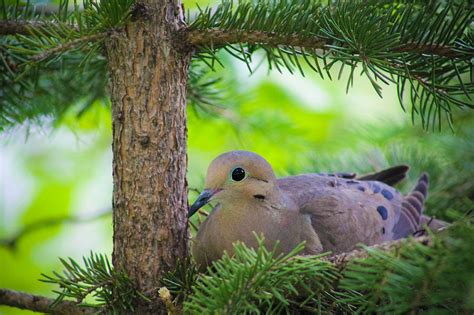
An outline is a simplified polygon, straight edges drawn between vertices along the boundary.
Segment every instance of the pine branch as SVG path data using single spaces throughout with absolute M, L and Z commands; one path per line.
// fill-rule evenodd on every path
M 297 34 L 289 35 L 279 33 L 254 30 L 243 31 L 239 30 L 227 30 L 217 29 L 200 30 L 184 30 L 187 42 L 193 46 L 200 46 L 217 47 L 232 44 L 244 43 L 249 44 L 264 44 L 276 47 L 282 45 L 313 49 L 323 49 L 327 43 L 326 39 L 315 37 L 310 37 L 298 36 Z
M 254 312 L 258 310 L 271 313 L 281 309 L 292 314 L 292 307 L 308 310 L 315 312 L 323 305 L 323 310 L 334 312 L 334 307 L 351 308 L 350 304 L 342 305 L 339 301 L 341 293 L 334 293 L 335 287 L 347 266 L 354 266 L 348 262 L 359 262 L 364 258 L 372 259 L 377 253 L 389 256 L 407 246 L 420 246 L 427 249 L 435 243 L 436 236 L 432 235 L 394 241 L 354 250 L 350 252 L 328 257 L 323 255 L 309 256 L 298 256 L 303 244 L 294 249 L 291 253 L 285 256 L 279 256 L 275 254 L 275 249 L 271 251 L 266 251 L 262 238 L 258 238 L 259 247 L 255 249 L 249 248 L 238 242 L 234 247 L 234 256 L 230 257 L 226 254 L 209 268 L 206 273 L 196 277 L 195 282 L 190 290 L 186 280 L 177 280 L 176 276 L 167 275 L 167 280 L 173 287 L 173 293 L 192 292 L 185 300 L 185 310 L 189 312 L 201 312 L 207 310 L 219 313 L 231 313 Z M 187 276 L 187 272 L 181 271 L 181 277 Z M 295 300 L 300 301 L 295 305 L 289 300 Z M 266 296 L 265 292 L 271 292 L 270 296 Z M 352 293 L 347 293 L 349 297 L 353 297 Z M 181 291 L 176 287 L 180 285 Z
M 208 46 L 217 47 L 225 45 L 242 43 L 251 44 L 262 44 L 276 47 L 281 45 L 286 46 L 293 46 L 308 49 L 323 49 L 331 43 L 326 39 L 318 37 L 299 36 L 298 34 L 290 35 L 273 32 L 259 31 L 254 31 L 250 30 L 246 31 L 218 29 L 217 28 L 204 30 L 181 30 L 184 34 L 186 45 L 197 46 Z M 425 55 L 430 55 L 443 56 L 448 58 L 467 57 L 452 46 L 435 44 L 418 44 L 414 43 L 406 43 L 393 51 L 403 53 L 404 52 Z M 50 23 L 38 21 L 2 20 L 0 23 L 0 35 L 31 35 L 34 30 L 54 26 L 54 23 Z M 89 36 L 88 40 L 93 41 L 101 38 L 107 34 L 103 33 L 101 37 L 99 33 L 94 36 Z M 38 57 L 34 60 L 42 59 Z M 63 48 L 68 50 L 68 47 Z
M 135 289 L 134 285 L 125 272 L 119 268 L 114 268 L 106 255 L 91 253 L 89 257 L 83 257 L 83 264 L 82 266 L 72 258 L 66 259 L 59 258 L 64 268 L 62 273 L 55 272 L 51 275 L 42 274 L 43 278 L 39 281 L 55 284 L 59 286 L 60 290 L 53 291 L 58 294 L 52 305 L 60 304 L 65 298 L 74 299 L 78 303 L 82 303 L 90 297 L 88 306 L 96 308 L 102 308 L 103 311 L 108 311 L 114 314 L 124 314 L 133 312 L 134 304 L 137 300 L 142 300 L 150 302 L 150 299 L 140 292 Z
M 472 68 L 471 60 L 474 56 L 474 38 L 470 23 L 474 15 L 465 5 L 450 1 L 444 3 L 421 6 L 411 3 L 388 3 L 377 1 L 338 1 L 326 6 L 309 0 L 263 0 L 259 2 L 223 0 L 219 6 L 201 9 L 182 36 L 190 45 L 198 48 L 196 56 L 211 66 L 219 61 L 218 50 L 222 48 L 234 57 L 244 61 L 251 72 L 254 64 L 252 59 L 256 51 L 260 51 L 267 60 L 269 69 L 286 70 L 292 73 L 299 71 L 303 76 L 305 71 L 314 71 L 324 78 L 324 73 L 331 79 L 331 71 L 336 65 L 340 66 L 338 78 L 341 78 L 344 69 L 348 69 L 347 91 L 353 85 L 356 70 L 368 78 L 378 95 L 382 97 L 382 85 L 396 84 L 400 104 L 404 110 L 409 99 L 412 117 L 419 116 L 424 128 L 437 125 L 441 128 L 443 117 L 452 126 L 452 112 L 454 108 L 473 108 L 474 84 L 468 76 Z
M 349 304 L 344 306 L 337 294 L 331 291 L 339 278 L 347 271 L 346 267 L 355 268 L 349 262 L 358 262 L 366 258 L 372 259 L 378 255 L 384 255 L 388 257 L 411 246 L 428 249 L 440 243 L 436 235 L 431 234 L 425 236 L 388 242 L 329 257 L 323 255 L 315 256 L 300 256 L 296 255 L 304 248 L 302 243 L 288 255 L 279 256 L 273 251 L 267 251 L 263 245 L 263 239 L 259 239 L 259 246 L 257 250 L 251 249 L 240 243 L 235 246 L 236 255 L 232 258 L 226 255 L 204 274 L 199 274 L 195 265 L 189 260 L 179 263 L 174 271 L 168 274 L 162 280 L 159 296 L 167 305 L 169 311 L 180 313 L 181 309 L 176 308 L 169 294 L 174 293 L 180 301 L 185 300 L 185 309 L 195 311 L 208 309 L 234 311 L 266 309 L 271 310 L 298 308 L 315 311 L 311 297 L 315 297 L 328 308 L 341 307 L 353 307 Z M 101 308 L 117 311 L 131 311 L 130 302 L 137 298 L 152 302 L 150 298 L 134 290 L 127 276 L 113 269 L 105 255 L 91 254 L 90 258 L 84 258 L 84 268 L 72 259 L 61 261 L 65 268 L 64 275 L 55 272 L 53 277 L 44 275 L 43 281 L 60 285 L 63 291 L 54 291 L 59 294 L 55 300 L 0 288 L 0 304 L 41 312 L 51 312 L 57 314 L 84 314 L 95 313 Z M 88 307 L 81 307 L 72 302 L 63 300 L 64 297 L 72 298 L 81 304 L 88 295 L 94 295 L 99 304 L 92 304 Z M 358 296 L 351 295 L 347 298 L 357 299 Z M 272 295 L 265 294 L 269 289 Z
M 304 295 L 308 297 L 331 285 L 337 277 L 336 270 L 327 262 L 311 256 L 295 256 L 303 250 L 303 244 L 299 245 L 286 255 L 276 255 L 277 244 L 271 252 L 264 247 L 264 240 L 262 236 L 258 240 L 258 249 L 249 248 L 242 243 L 238 242 L 234 245 L 235 256 L 231 257 L 226 253 L 208 269 L 206 274 L 200 276 L 194 285 L 193 293 L 184 303 L 186 313 L 198 313 L 202 312 L 231 314 L 248 313 L 256 313 L 263 308 L 268 313 L 289 313 L 289 305 L 284 296 Z M 310 273 L 313 277 L 307 277 Z M 302 305 L 306 304 L 302 301 Z
M 18 308 L 39 312 L 57 314 L 73 315 L 80 314 L 94 314 L 98 311 L 96 309 L 78 306 L 76 303 L 69 301 L 62 301 L 53 307 L 51 306 L 55 300 L 42 296 L 34 295 L 18 291 L 7 289 L 0 289 L 0 305 L 5 305 Z
M 370 257 L 370 251 L 374 250 L 378 250 L 386 252 L 395 251 L 399 249 L 408 243 L 412 242 L 415 243 L 419 243 L 425 246 L 430 246 L 432 243 L 432 238 L 428 235 L 421 236 L 407 239 L 406 238 L 374 245 L 356 249 L 352 251 L 331 256 L 328 257 L 327 260 L 334 264 L 337 269 L 340 270 L 344 269 L 348 262 L 357 259 L 361 259 L 365 258 Z
M 297 34 L 288 35 L 280 33 L 255 30 L 231 30 L 212 28 L 211 29 L 201 30 L 192 29 L 190 30 L 181 30 L 184 34 L 184 39 L 188 45 L 195 46 L 199 49 L 200 46 L 217 48 L 229 45 L 243 43 L 251 45 L 260 44 L 274 47 L 283 46 L 291 46 L 306 50 L 323 49 L 330 49 L 331 41 L 327 39 L 315 36 L 301 36 Z M 423 55 L 431 55 L 440 56 L 452 59 L 457 58 L 467 59 L 471 56 L 464 54 L 454 47 L 449 45 L 407 43 L 393 49 L 393 52 Z
M 38 13 L 38 6 L 29 2 L 12 1 L 4 3 L 2 21 L 0 21 L 0 88 L 2 96 L 0 100 L 0 129 L 25 121 L 43 123 L 40 118 L 47 116 L 57 119 L 74 106 L 78 106 L 78 116 L 93 105 L 99 103 L 108 105 L 108 73 L 106 57 L 102 54 L 105 35 L 123 27 L 131 17 L 132 0 L 118 0 L 97 2 L 86 0 L 73 4 L 67 0 L 60 0 L 54 7 L 54 12 L 41 10 Z M 1 36 L 14 33 L 16 36 Z
M 398 47 L 394 50 L 395 52 L 404 53 L 404 52 L 412 54 L 425 55 L 431 55 L 449 58 L 450 59 L 459 58 L 468 60 L 469 56 L 461 52 L 455 47 L 451 45 L 442 45 L 433 43 L 429 43 L 419 44 L 414 42 L 410 42 L 402 45 Z
M 33 29 L 37 29 L 41 28 L 48 27 L 49 23 L 46 23 L 42 21 L 37 21 L 15 20 L 0 20 L 0 35 L 31 35 Z
M 238 124 L 238 116 L 233 112 L 232 108 L 235 107 L 234 100 L 239 97 L 239 93 L 235 87 L 235 81 L 228 76 L 224 79 L 209 71 L 208 67 L 198 60 L 191 63 L 188 74 L 188 80 L 187 97 L 188 105 L 191 106 L 197 117 L 201 117 L 201 113 L 210 116 L 218 116 L 227 119 L 233 123 Z
M 34 62 L 39 62 L 59 53 L 67 51 L 75 48 L 87 42 L 95 42 L 103 39 L 108 33 L 99 33 L 81 37 L 64 43 L 52 48 L 44 51 L 34 56 L 30 59 Z
M 108 210 L 103 210 L 88 216 L 83 216 L 69 215 L 61 217 L 51 218 L 42 219 L 24 226 L 17 232 L 12 235 L 12 236 L 0 239 L 0 246 L 6 247 L 10 249 L 15 249 L 19 241 L 25 236 L 38 230 L 50 227 L 61 224 L 68 223 L 84 223 L 94 221 L 103 217 L 107 216 L 111 214 L 111 209 L 106 209 Z

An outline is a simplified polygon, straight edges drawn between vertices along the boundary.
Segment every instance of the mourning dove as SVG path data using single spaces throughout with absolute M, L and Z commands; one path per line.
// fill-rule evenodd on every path
M 266 247 L 272 250 L 278 240 L 277 253 L 287 253 L 300 243 L 305 242 L 304 254 L 316 254 L 329 251 L 335 254 L 352 250 L 359 243 L 370 245 L 405 237 L 414 233 L 420 228 L 424 201 L 427 195 L 428 179 L 427 174 L 422 174 L 413 190 L 406 196 L 402 196 L 396 189 L 382 182 L 393 184 L 404 178 L 409 167 L 399 166 L 381 172 L 356 179 L 354 174 L 306 174 L 281 178 L 276 178 L 271 166 L 263 157 L 249 151 L 232 151 L 221 155 L 214 159 L 208 168 L 204 190 L 189 210 L 188 217 L 192 216 L 198 209 L 211 201 L 215 202 L 216 206 L 200 227 L 194 242 L 192 250 L 196 263 L 204 267 L 221 257 L 225 250 L 232 256 L 234 242 L 241 241 L 252 248 L 257 246 L 256 235 L 264 234 Z

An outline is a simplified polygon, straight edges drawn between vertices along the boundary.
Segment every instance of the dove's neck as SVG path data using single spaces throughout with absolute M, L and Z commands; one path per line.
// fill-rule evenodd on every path
M 274 187 L 274 188 L 268 196 L 266 202 L 270 208 L 274 211 L 280 211 L 284 210 L 288 208 L 288 199 L 286 196 L 278 187 Z
M 273 218 L 275 220 L 280 221 L 280 218 L 285 212 L 288 208 L 288 199 L 284 193 L 279 188 L 275 186 L 273 189 L 266 191 L 265 195 L 254 195 L 245 199 L 243 207 L 241 209 L 242 212 L 248 212 L 248 214 L 252 216 L 258 213 L 259 216 L 265 217 L 265 216 Z

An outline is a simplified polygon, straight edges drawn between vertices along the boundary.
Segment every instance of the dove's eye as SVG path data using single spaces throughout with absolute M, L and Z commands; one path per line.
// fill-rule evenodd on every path
M 232 172 L 231 177 L 233 181 L 242 181 L 246 176 L 245 170 L 242 168 L 238 167 L 232 170 Z

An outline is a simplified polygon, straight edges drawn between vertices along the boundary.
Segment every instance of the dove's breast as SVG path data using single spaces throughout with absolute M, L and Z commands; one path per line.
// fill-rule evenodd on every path
M 234 251 L 234 243 L 238 241 L 245 243 L 247 247 L 257 248 L 258 244 L 256 236 L 264 236 L 264 246 L 270 251 L 275 249 L 276 254 L 288 253 L 301 242 L 305 242 L 304 254 L 314 254 L 321 253 L 323 248 L 312 226 L 311 216 L 299 214 L 298 209 L 283 209 L 279 210 L 254 204 L 248 204 L 242 199 L 238 211 L 231 211 L 225 204 L 221 204 L 214 209 L 209 216 L 202 224 L 196 236 L 193 246 L 193 255 L 199 265 L 205 266 L 220 258 L 224 251 L 233 256 Z

